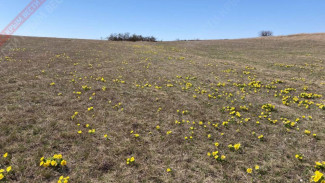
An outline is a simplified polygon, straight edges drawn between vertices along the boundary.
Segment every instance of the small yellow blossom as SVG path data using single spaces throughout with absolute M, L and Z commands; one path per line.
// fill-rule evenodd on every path
M 248 168 L 247 171 L 247 173 L 251 174 L 252 172 L 252 168 Z
M 255 165 L 255 170 L 259 170 L 260 167 L 257 165 Z

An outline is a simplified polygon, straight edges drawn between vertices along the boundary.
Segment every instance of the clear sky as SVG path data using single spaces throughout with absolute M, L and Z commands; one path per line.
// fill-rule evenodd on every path
M 190 39 L 224 39 L 254 37 L 258 36 L 258 32 L 262 30 L 269 30 L 273 31 L 275 35 L 283 35 L 299 33 L 306 33 L 325 32 L 325 0 L 270 0 L 266 1 L 262 0 L 48 0 L 29 20 L 25 22 L 15 34 L 18 35 L 51 37 L 98 39 L 101 37 L 106 37 L 112 33 L 122 33 L 127 32 L 141 34 L 145 36 L 154 36 L 161 40 Z M 32 0 L 0 0 L 0 28 L 1 30 Z M 50 13 L 46 7 L 51 2 L 56 2 L 57 6 Z

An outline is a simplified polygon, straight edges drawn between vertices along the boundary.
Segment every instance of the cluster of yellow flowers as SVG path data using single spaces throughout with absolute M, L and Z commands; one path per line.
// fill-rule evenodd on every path
M 64 176 L 60 176 L 60 177 L 57 183 L 68 183 L 68 180 L 71 178 L 69 176 L 65 177 Z
M 82 88 L 83 90 L 87 91 L 91 89 L 92 88 L 86 85 L 83 85 Z
M 246 172 L 250 174 L 253 173 L 253 169 L 251 168 L 247 168 Z M 255 169 L 257 172 L 260 168 L 258 165 L 255 165 Z
M 236 151 L 240 149 L 241 145 L 242 144 L 238 143 L 233 145 L 231 144 L 229 144 L 228 147 L 230 150 L 236 150 Z
M 315 171 L 314 175 L 311 177 L 311 182 L 320 183 L 325 183 L 324 176 L 324 174 L 319 171 Z
M 264 104 L 262 107 L 262 109 L 267 110 L 265 111 L 270 112 L 275 110 L 275 106 L 271 104 Z
M 226 158 L 226 156 L 224 155 L 219 156 L 218 152 L 219 154 L 219 151 L 215 151 L 211 153 L 209 151 L 207 154 L 210 158 L 211 156 L 218 161 L 224 161 Z
M 126 161 L 128 161 L 126 163 L 127 165 L 132 164 L 135 162 L 135 158 L 133 156 L 129 158 L 128 157 Z
M 301 160 L 303 159 L 303 155 L 301 154 L 296 154 L 295 157 L 296 159 Z
M 325 170 L 325 161 L 321 161 L 323 162 L 315 162 L 315 168 L 318 170 Z
M 6 178 L 10 172 L 11 172 L 12 168 L 11 166 L 7 166 L 6 168 L 0 168 L 0 181 L 5 181 Z M 4 160 L 5 159 L 8 157 L 8 153 L 5 153 L 3 156 Z
M 274 105 L 266 102 L 270 102 L 269 98 L 262 103 L 257 103 L 261 100 L 256 100 L 258 107 L 257 115 L 245 116 L 255 112 L 256 107 L 246 101 L 252 98 L 251 94 L 266 91 L 263 94 L 279 97 L 279 102 L 270 100 L 273 104 L 281 105 L 281 99 L 284 106 L 285 104 L 287 109 L 290 104 L 296 104 L 304 106 L 308 109 L 310 105 L 314 104 L 314 101 L 304 99 L 312 99 L 322 97 L 320 95 L 309 93 L 296 93 L 297 96 L 290 96 L 298 89 L 292 88 L 286 88 L 282 90 L 278 90 L 277 88 L 282 86 L 276 86 L 275 84 L 284 82 L 279 80 L 272 80 L 272 82 L 266 83 L 256 80 L 256 76 L 252 70 L 256 68 L 246 67 L 247 71 L 239 72 L 232 68 L 227 68 L 224 71 L 229 77 L 227 82 L 220 81 L 214 82 L 209 79 L 209 83 L 199 82 L 195 82 L 196 77 L 190 76 L 184 77 L 177 75 L 178 80 L 170 80 L 164 76 L 166 83 L 159 83 L 161 78 L 156 82 L 146 80 L 133 82 L 129 81 L 121 87 L 131 86 L 128 83 L 132 83 L 132 88 L 140 89 L 157 91 L 158 89 L 175 90 L 180 89 L 180 91 L 189 95 L 191 100 L 194 98 L 197 103 L 202 102 L 201 99 L 210 107 L 216 104 L 220 107 L 220 103 L 231 106 L 223 107 L 221 111 L 226 113 L 226 115 L 231 116 L 224 119 L 222 115 L 219 122 L 213 122 L 205 121 L 206 119 L 196 122 L 195 121 L 191 122 L 196 115 L 196 111 L 188 108 L 191 112 L 187 110 L 177 110 L 177 119 L 174 124 L 181 125 L 191 125 L 185 127 L 189 130 L 189 134 L 182 135 L 187 142 L 194 142 L 198 139 L 201 140 L 200 135 L 204 134 L 205 140 L 207 135 L 210 142 L 213 141 L 215 147 L 219 147 L 219 143 L 214 141 L 214 137 L 218 134 L 211 131 L 216 129 L 221 136 L 230 131 L 235 129 L 238 134 L 247 132 L 246 128 L 236 127 L 232 128 L 231 126 L 236 124 L 243 125 L 251 125 L 250 121 L 261 120 L 256 122 L 257 125 L 261 122 L 267 121 L 275 125 L 278 121 L 277 117 L 283 114 L 276 115 L 278 114 L 272 115 L 273 111 L 277 112 Z M 163 127 L 156 124 L 150 128 L 157 131 L 153 133 L 149 132 L 149 134 L 155 134 L 164 135 L 164 134 L 177 137 L 179 129 L 172 129 L 176 131 L 167 130 L 168 126 L 163 125 Z M 299 130 L 298 126 L 304 121 L 299 118 L 295 120 L 282 119 L 286 130 L 297 128 L 295 129 Z M 140 131 L 134 132 L 133 129 L 130 133 L 130 138 L 136 139 L 136 142 L 141 142 L 137 139 L 146 139 L 145 131 Z M 207 155 L 218 161 L 224 161 L 227 157 L 224 155 L 220 155 L 219 151 L 207 152 Z M 100 86 L 94 86 L 95 91 L 106 91 L 107 89 L 101 82 L 106 82 L 105 78 L 101 76 L 96 78 L 97 84 L 100 82 Z M 124 109 L 122 102 L 113 102 L 108 99 L 111 108 L 117 111 L 123 111 Z M 157 106 L 153 106 L 154 110 L 158 108 L 157 115 L 165 113 L 169 111 L 169 108 L 163 103 Z M 229 144 L 228 147 L 231 151 L 237 151 L 241 152 L 242 148 L 241 143 Z M 253 132 L 254 138 L 257 142 L 257 138 L 262 141 L 266 138 L 262 134 L 264 129 L 263 127 L 262 132 L 257 133 Z M 41 166 L 49 162 L 48 166 L 56 166 L 52 159 L 44 160 L 43 157 Z M 228 73 L 235 74 L 242 73 L 241 78 L 246 80 L 246 76 L 249 81 L 247 82 L 243 80 L 235 78 L 228 74 Z M 113 79 L 114 84 L 125 83 L 125 82 L 121 75 L 117 79 Z M 95 107 L 96 111 L 101 109 L 102 106 L 88 107 L 88 113 L 92 114 Z M 86 85 L 81 85 L 83 93 L 84 94 L 92 88 Z M 126 159 L 127 165 L 135 163 L 134 156 Z M 96 100 L 100 94 L 96 95 L 93 93 L 88 100 Z M 87 124 L 86 127 L 89 133 L 95 133 L 95 129 L 88 128 L 90 124 Z M 75 112 L 71 117 L 71 119 L 79 118 L 79 116 L 77 117 L 78 112 Z M 255 172 L 253 167 L 247 169 L 248 174 Z M 296 157 L 298 160 L 302 160 L 303 156 L 297 153 Z M 321 104 L 316 104 L 320 109 L 325 109 L 325 106 Z M 201 128 L 206 129 L 205 133 L 197 133 Z M 100 134 L 102 138 L 108 139 L 108 135 Z M 74 92 L 80 99 L 81 92 Z M 77 76 L 72 81 L 77 84 L 78 82 Z M 148 69 L 153 62 L 143 67 Z M 65 178 L 61 176 L 59 181 L 64 182 Z M 310 130 L 305 130 L 305 134 L 311 134 Z M 259 170 L 259 166 L 255 164 L 255 170 Z M 245 151 L 251 149 L 248 145 L 245 149 Z M 186 57 L 182 57 L 177 60 L 184 60 Z M 303 90 L 307 91 L 309 87 L 304 87 Z M 171 169 L 166 167 L 168 172 L 171 172 Z M 319 167 L 323 166 L 322 162 L 318 165 Z M 107 81 L 109 82 L 112 80 L 107 77 Z M 83 81 L 83 76 L 78 79 Z M 128 64 L 125 60 L 122 64 Z M 207 66 L 215 66 L 209 63 Z M 225 100 L 219 102 L 223 97 Z M 92 103 L 89 105 L 96 105 L 96 103 Z M 216 80 L 219 80 L 219 76 L 216 77 Z M 187 121 L 182 118 L 189 118 Z M 260 127 L 268 124 L 261 124 Z M 59 165 L 63 162 L 56 162 Z M 92 64 L 88 65 L 93 68 Z M 156 98 L 156 102 L 158 102 L 158 98 Z M 256 119 L 258 115 L 260 119 Z M 78 133 L 82 133 L 81 129 Z M 236 86 L 235 91 L 233 86 Z M 176 109 L 171 109 L 175 112 Z M 126 90 L 129 88 L 122 88 Z M 279 113 L 283 111 L 280 109 Z M 149 57 L 145 60 L 148 61 Z M 91 76 L 90 78 L 96 79 Z M 223 76 L 220 76 L 223 80 Z M 171 57 L 168 58 L 170 61 Z M 160 125 L 163 123 L 159 122 Z M 79 84 L 79 89 L 81 89 Z
M 56 155 L 52 155 L 54 156 L 49 158 L 42 157 L 40 160 L 40 166 L 47 167 L 61 167 L 59 166 L 63 167 L 67 165 L 67 161 L 63 159 L 62 155 L 60 154 L 54 154 Z
M 318 94 L 309 93 L 303 92 L 305 93 L 301 93 L 300 96 L 302 98 L 312 99 L 315 98 L 320 98 L 323 96 Z
M 72 121 L 78 114 L 78 112 L 75 112 L 71 117 Z

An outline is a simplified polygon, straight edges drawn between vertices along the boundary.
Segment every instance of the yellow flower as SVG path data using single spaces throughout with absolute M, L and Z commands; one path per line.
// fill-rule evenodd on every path
M 61 163 L 62 166 L 64 166 L 68 163 L 64 160 L 62 160 Z
M 134 162 L 135 160 L 134 156 L 133 158 L 132 156 L 130 159 L 130 162 Z
M 57 157 L 57 159 L 62 159 L 62 155 L 60 154 L 58 154 Z
M 259 170 L 260 167 L 257 165 L 255 165 L 255 170 Z
M 235 150 L 238 150 L 240 148 L 241 144 L 239 143 L 234 145 Z
M 321 178 L 322 180 L 323 175 L 324 174 L 318 171 L 316 171 L 314 176 L 312 176 L 312 180 L 315 182 L 318 182 Z
M 83 132 L 80 130 L 79 129 L 78 134 L 81 134 Z
M 219 145 L 219 143 L 217 142 L 215 142 L 215 146 L 218 147 Z
M 303 159 L 303 156 L 298 154 L 297 155 L 296 153 L 295 158 L 301 160 Z
M 248 168 L 247 171 L 247 173 L 252 173 L 252 168 Z
M 171 172 L 171 169 L 169 168 L 168 167 L 166 171 L 168 172 Z
M 52 167 L 53 166 L 57 166 L 57 162 L 53 160 L 51 162 Z
M 304 133 L 308 135 L 311 133 L 309 130 L 305 130 Z
M 134 134 L 134 135 L 136 138 L 140 136 L 139 134 Z
M 8 153 L 5 153 L 3 156 L 5 159 L 8 155 Z
M 1 172 L 0 174 L 0 179 L 1 181 L 4 177 L 4 176 Z
M 45 167 L 46 167 L 50 166 L 51 161 L 49 160 L 48 160 L 42 165 Z
M 221 156 L 221 160 L 223 160 L 227 158 L 225 157 L 227 156 L 223 155 Z
M 7 173 L 9 173 L 11 171 L 12 167 L 10 166 L 6 168 Z
M 159 124 L 158 126 L 157 124 L 156 129 L 159 130 L 160 128 Z
M 5 170 L 4 169 L 0 169 L 0 173 L 3 173 Z

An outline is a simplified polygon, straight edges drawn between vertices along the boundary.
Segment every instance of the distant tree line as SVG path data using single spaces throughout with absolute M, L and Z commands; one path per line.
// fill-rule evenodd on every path
M 151 36 L 146 37 L 141 35 L 134 34 L 132 35 L 129 33 L 123 33 L 125 34 L 121 33 L 117 34 L 118 33 L 113 33 L 115 34 L 111 34 L 108 38 L 107 36 L 107 40 L 112 41 L 133 41 L 131 42 L 142 41 L 155 42 L 158 40 L 155 37 Z

